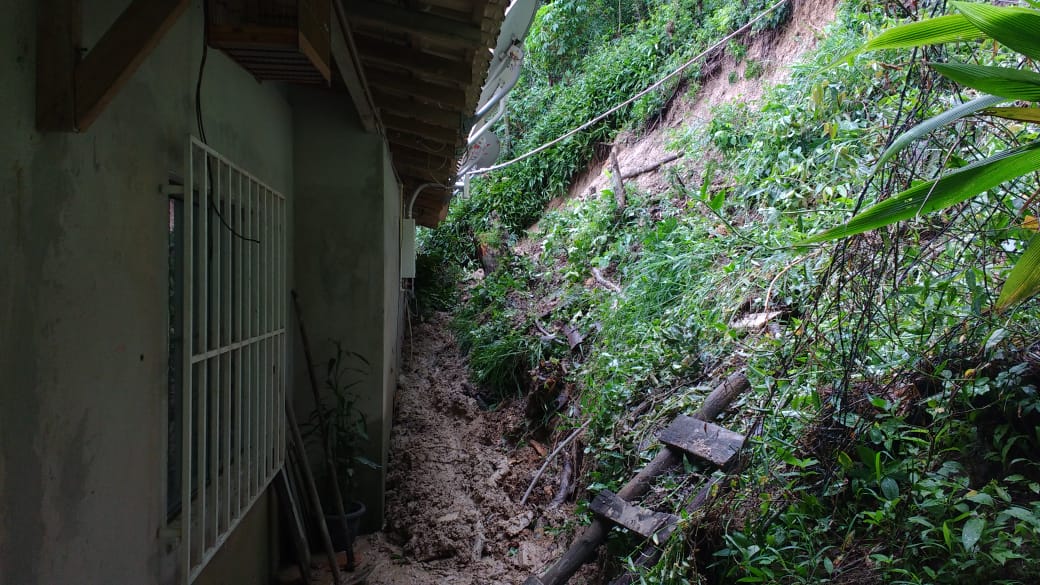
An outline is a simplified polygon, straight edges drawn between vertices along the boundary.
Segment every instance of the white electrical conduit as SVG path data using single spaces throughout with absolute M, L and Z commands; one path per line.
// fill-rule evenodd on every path
M 440 183 L 434 182 L 429 182 L 420 185 L 415 189 L 409 203 L 407 210 L 406 219 L 414 219 L 413 208 L 415 202 L 420 193 L 427 188 L 434 187 L 439 187 L 443 189 L 447 189 L 447 187 Z

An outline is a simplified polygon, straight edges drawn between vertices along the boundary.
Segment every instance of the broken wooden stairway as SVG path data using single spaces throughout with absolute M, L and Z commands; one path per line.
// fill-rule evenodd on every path
M 665 446 L 650 463 L 638 473 L 615 494 L 608 490 L 601 491 L 590 505 L 596 517 L 575 539 L 571 546 L 561 558 L 540 575 L 531 575 L 523 585 L 563 585 L 594 553 L 597 547 L 604 542 L 611 524 L 625 527 L 655 544 L 664 543 L 678 525 L 679 517 L 673 514 L 652 511 L 632 503 L 648 492 L 654 479 L 682 461 L 683 452 L 724 469 L 742 448 L 745 439 L 743 435 L 708 422 L 716 417 L 741 394 L 749 388 L 748 380 L 742 372 L 731 376 L 711 392 L 700 409 L 691 416 L 680 415 L 660 434 L 659 439 Z M 703 504 L 706 500 L 712 484 L 708 484 L 693 501 L 688 510 Z M 657 559 L 656 553 L 644 554 L 645 559 Z M 628 582 L 623 576 L 619 582 Z

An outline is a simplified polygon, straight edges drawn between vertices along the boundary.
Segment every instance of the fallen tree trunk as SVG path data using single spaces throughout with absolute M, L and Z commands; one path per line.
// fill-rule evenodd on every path
M 580 567 L 592 557 L 596 550 L 605 540 L 610 528 L 607 522 L 597 518 L 575 538 L 570 547 L 559 560 L 540 575 L 531 575 L 523 585 L 562 585 L 568 581 Z M 660 450 L 655 458 L 617 492 L 617 496 L 626 501 L 632 501 L 646 494 L 649 490 L 654 479 L 663 474 L 682 461 L 682 453 L 666 447 Z M 723 382 L 713 389 L 702 405 L 692 416 L 701 420 L 710 421 L 716 418 L 738 397 L 751 387 L 743 371 L 731 375 Z

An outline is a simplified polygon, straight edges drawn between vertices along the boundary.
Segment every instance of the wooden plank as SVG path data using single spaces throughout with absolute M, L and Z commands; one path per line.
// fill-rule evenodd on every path
M 70 132 L 75 130 L 75 69 L 78 58 L 78 48 L 81 42 L 81 25 L 80 0 L 40 0 L 38 7 L 37 26 L 36 91 L 36 128 L 42 131 L 61 131 Z
M 709 461 L 719 466 L 725 466 L 741 449 L 745 440 L 745 436 L 714 424 L 685 415 L 679 415 L 661 434 L 659 438 L 662 443 Z
M 281 50 L 294 52 L 298 52 L 298 33 L 294 28 L 279 27 L 257 26 L 240 27 L 227 25 L 211 24 L 207 30 L 210 45 L 222 49 L 248 49 L 268 52 Z
M 190 0 L 133 0 L 77 67 L 75 72 L 76 102 L 76 123 L 78 131 L 84 131 L 93 123 L 189 5 Z
M 609 490 L 601 490 L 593 501 L 590 507 L 593 512 L 648 539 L 656 535 L 657 541 L 662 542 L 668 538 L 674 530 L 678 522 L 678 517 L 672 514 L 652 511 L 630 503 L 622 499 Z
M 567 551 L 554 563 L 547 568 L 539 575 L 532 575 L 524 584 L 553 585 L 561 585 L 567 582 L 594 553 L 607 537 L 608 525 L 596 517 L 591 524 L 577 534 Z M 666 448 L 660 450 L 653 460 L 642 469 L 619 490 L 618 496 L 623 499 L 635 499 L 647 493 L 656 478 L 682 461 L 681 453 L 675 450 Z M 713 420 L 735 400 L 751 387 L 744 372 L 737 372 L 715 387 L 694 415 L 698 419 Z
M 483 33 L 481 26 L 438 15 L 412 10 L 401 6 L 372 1 L 354 1 L 347 6 L 349 19 L 354 26 L 361 25 L 370 26 L 379 30 L 399 32 L 433 40 L 453 46 L 473 47 L 483 44 Z

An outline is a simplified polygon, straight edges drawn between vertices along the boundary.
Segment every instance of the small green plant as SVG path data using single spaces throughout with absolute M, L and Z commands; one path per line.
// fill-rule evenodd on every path
M 727 46 L 727 50 L 734 59 L 737 64 L 741 63 L 747 55 L 748 48 L 747 45 L 735 40 L 731 40 Z
M 358 404 L 358 395 L 352 390 L 371 374 L 371 365 L 365 357 L 355 352 L 345 350 L 340 341 L 332 341 L 336 353 L 327 361 L 322 399 L 316 406 L 305 426 L 305 440 L 309 441 L 313 449 L 322 452 L 322 456 L 328 455 L 335 467 L 340 489 L 345 498 L 350 499 L 356 494 L 357 465 L 378 469 L 379 465 L 363 455 L 364 446 L 368 442 L 367 419 Z M 327 436 L 327 447 L 322 443 Z
M 745 69 L 744 78 L 749 80 L 758 78 L 762 76 L 765 69 L 763 61 L 749 59 Z

